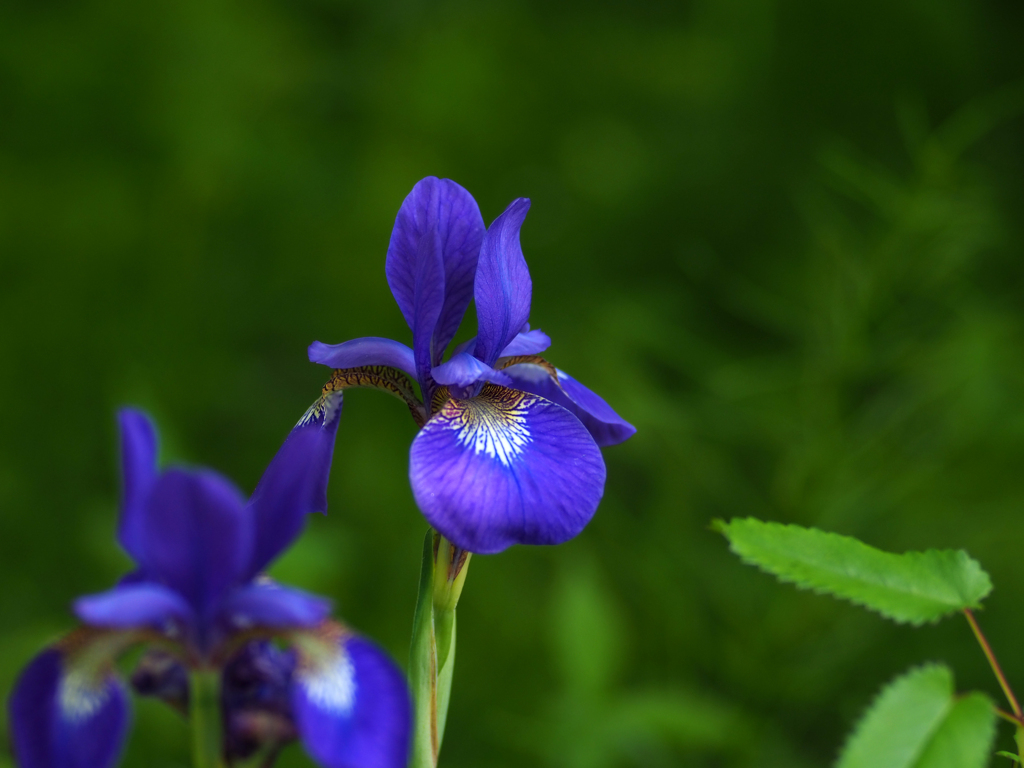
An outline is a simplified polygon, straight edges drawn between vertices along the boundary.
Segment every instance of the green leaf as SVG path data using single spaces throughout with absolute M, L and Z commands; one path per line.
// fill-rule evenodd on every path
M 797 526 L 766 522 L 749 518 L 715 522 L 713 527 L 729 539 L 732 550 L 744 561 L 799 587 L 847 599 L 900 623 L 908 622 L 914 625 L 935 621 L 955 611 L 976 607 L 992 588 L 990 579 L 977 562 L 961 550 L 933 550 L 896 554 L 881 551 L 850 537 Z
M 996 717 L 992 702 L 983 694 L 975 692 L 959 698 L 954 696 L 953 677 L 947 666 L 929 665 L 912 670 L 888 685 L 870 706 L 842 751 L 836 768 L 983 768 L 987 763 L 995 733 Z

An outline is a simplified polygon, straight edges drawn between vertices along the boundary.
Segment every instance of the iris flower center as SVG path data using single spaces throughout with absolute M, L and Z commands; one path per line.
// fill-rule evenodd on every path
M 482 453 L 501 462 L 504 466 L 510 466 L 532 439 L 527 422 L 530 407 L 538 398 L 520 391 L 487 384 L 476 398 L 458 401 L 458 411 L 453 420 L 453 428 L 457 430 L 459 444 L 472 450 L 478 454 Z

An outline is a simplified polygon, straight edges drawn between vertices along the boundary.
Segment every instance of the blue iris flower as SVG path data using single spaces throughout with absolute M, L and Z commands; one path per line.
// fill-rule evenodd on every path
M 316 342 L 309 347 L 310 360 L 336 369 L 324 390 L 326 398 L 354 385 L 384 388 L 405 400 L 421 428 L 410 449 L 410 478 L 415 500 L 431 525 L 460 548 L 477 553 L 497 553 L 516 543 L 557 544 L 576 536 L 592 518 L 603 493 L 606 469 L 599 447 L 622 442 L 636 432 L 603 399 L 539 356 L 551 343 L 541 330 L 529 330 L 532 284 L 518 236 L 530 204 L 524 197 L 516 200 L 486 229 L 475 199 L 454 181 L 429 177 L 418 182 L 399 209 L 387 254 L 387 282 L 412 332 L 413 348 L 391 339 L 367 337 L 332 346 Z M 471 300 L 475 300 L 479 333 L 442 361 Z M 423 402 L 416 398 L 406 374 L 418 382 Z
M 319 419 L 305 420 L 290 433 L 247 502 L 223 476 L 206 469 L 157 469 L 157 436 L 151 423 L 143 413 L 125 409 L 118 415 L 122 443 L 123 487 L 118 538 L 138 567 L 110 591 L 77 599 L 73 610 L 84 625 L 39 654 L 22 673 L 8 704 L 15 754 L 20 768 L 107 768 L 117 762 L 129 723 L 128 696 L 113 663 L 127 650 L 141 644 L 151 647 L 133 678 L 137 689 L 186 707 L 188 695 L 186 670 L 220 670 L 228 760 L 257 747 L 273 750 L 297 734 L 312 757 L 328 768 L 400 768 L 406 765 L 410 734 L 410 699 L 403 675 L 380 649 L 329 618 L 330 604 L 325 599 L 272 582 L 260 573 L 298 536 L 308 512 L 326 510 L 326 491 L 339 414 L 338 407 L 325 407 Z

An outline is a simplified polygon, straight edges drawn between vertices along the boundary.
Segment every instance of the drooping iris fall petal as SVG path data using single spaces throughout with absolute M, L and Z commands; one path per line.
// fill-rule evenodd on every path
M 412 708 L 404 676 L 386 654 L 369 641 L 352 635 L 344 635 L 328 645 L 322 643 L 311 653 L 308 645 L 300 644 L 300 661 L 293 677 L 293 706 L 296 723 L 304 745 L 312 757 L 327 768 L 405 768 L 409 756 Z
M 599 446 L 611 446 L 622 442 L 636 433 L 636 428 L 616 413 L 602 398 L 560 369 L 556 369 L 559 383 L 554 381 L 548 371 L 540 366 L 528 363 L 510 366 L 502 371 L 511 378 L 514 387 L 539 395 L 557 403 L 571 412 L 585 425 Z
M 326 407 L 319 415 L 294 427 L 266 469 L 248 503 L 247 510 L 253 530 L 250 560 L 244 576 L 250 579 L 261 571 L 299 535 L 310 512 L 325 512 L 327 508 L 326 492 L 341 411 L 340 407 Z M 337 397 L 340 404 L 340 392 Z
M 410 456 L 410 478 L 415 499 L 430 524 L 459 547 L 475 553 L 496 553 L 514 544 L 557 544 L 576 536 L 591 519 L 604 491 L 605 469 L 600 450 L 581 422 L 561 406 L 535 395 L 495 385 L 486 385 L 477 397 L 466 400 L 449 400 L 414 439 Z
M 123 685 L 114 675 L 74 668 L 66 654 L 55 648 L 42 651 L 23 671 L 16 684 L 9 703 L 11 737 L 17 763 L 20 768 L 109 768 L 116 764 L 124 742 L 129 720 L 128 700 Z

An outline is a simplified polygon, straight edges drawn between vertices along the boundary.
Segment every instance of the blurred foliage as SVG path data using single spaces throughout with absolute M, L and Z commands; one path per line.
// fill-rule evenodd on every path
M 149 408 L 161 425 L 166 459 L 215 465 L 250 490 L 287 430 L 316 396 L 327 371 L 304 362 L 307 343 L 372 335 L 408 338 L 383 278 L 383 259 L 397 205 L 420 176 L 451 176 L 475 194 L 488 221 L 519 194 L 534 200 L 522 238 L 535 283 L 532 322 L 555 338 L 548 357 L 603 395 L 641 430 L 628 444 L 610 449 L 607 495 L 592 526 L 570 545 L 475 558 L 460 608 L 459 656 L 444 750 L 444 766 L 823 766 L 833 760 L 846 733 L 882 683 L 923 658 L 949 662 L 961 687 L 999 694 L 966 629 L 954 621 L 916 632 L 827 599 L 785 588 L 736 561 L 708 521 L 748 515 L 851 534 L 887 551 L 966 547 L 997 585 L 981 620 L 1011 679 L 1024 686 L 1024 658 L 1014 653 L 1024 595 L 1024 411 L 1021 91 L 1024 9 L 1018 2 L 742 0 L 624 3 L 194 0 L 138 5 L 120 0 L 15 0 L 0 5 L 0 575 L 0 692 L 39 646 L 72 625 L 67 606 L 75 595 L 107 588 L 129 565 L 113 543 L 117 490 L 113 409 L 125 401 Z M 375 392 L 347 396 L 330 491 L 331 515 L 312 519 L 302 542 L 274 570 L 283 579 L 333 596 L 345 620 L 405 658 L 424 526 L 406 485 L 407 447 L 415 429 L 401 406 Z M 125 766 L 186 766 L 180 721 L 143 701 Z M 309 765 L 297 749 L 282 764 Z

